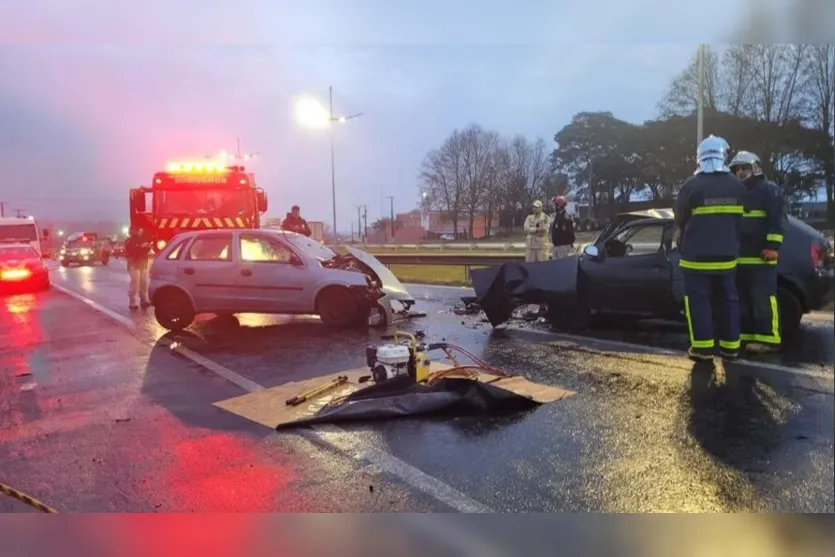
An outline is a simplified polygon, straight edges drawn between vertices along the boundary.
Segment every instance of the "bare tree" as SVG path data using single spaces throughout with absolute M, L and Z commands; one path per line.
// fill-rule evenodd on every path
M 801 95 L 800 90 L 804 57 L 805 45 L 781 45 L 760 44 L 751 46 L 752 80 L 746 108 L 747 115 L 762 121 L 781 124 L 799 115 Z
M 428 153 L 422 162 L 419 173 L 419 179 L 422 185 L 422 190 L 425 195 L 425 204 L 428 209 L 442 212 L 442 216 L 451 221 L 457 235 L 459 221 L 464 205 L 466 179 L 462 145 L 462 134 L 456 130 L 446 139 L 441 147 Z
M 698 51 L 693 57 L 688 67 L 681 72 L 672 82 L 667 92 L 659 103 L 658 108 L 659 113 L 662 118 L 668 118 L 674 116 L 683 116 L 691 114 L 696 111 L 698 96 Z M 717 108 L 717 84 L 719 80 L 719 66 L 717 54 L 706 46 L 704 65 L 705 78 L 704 83 L 704 107 L 712 109 Z
M 828 135 L 830 139 L 830 144 L 826 150 L 826 155 L 822 163 L 827 205 L 827 214 L 830 220 L 835 216 L 835 142 L 835 96 L 835 45 L 827 44 L 823 45 L 810 45 L 806 50 L 804 70 L 804 84 L 803 91 L 806 97 L 807 118 L 814 127 Z
M 488 198 L 488 192 L 493 152 L 499 136 L 494 132 L 489 132 L 476 125 L 471 125 L 460 133 L 462 157 L 464 167 L 465 179 L 463 201 L 463 209 L 468 220 L 468 237 L 473 238 L 475 218 L 483 209 Z
M 746 103 L 750 96 L 754 72 L 754 60 L 755 56 L 753 52 L 754 45 L 741 45 L 729 45 L 722 58 L 718 96 L 721 102 L 721 108 L 735 117 L 744 115 Z

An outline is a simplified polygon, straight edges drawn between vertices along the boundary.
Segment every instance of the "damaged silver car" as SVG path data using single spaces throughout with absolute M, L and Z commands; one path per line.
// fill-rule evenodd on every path
M 252 313 L 318 315 L 326 325 L 337 328 L 368 326 L 372 314 L 377 314 L 376 324 L 385 325 L 393 319 L 392 301 L 399 303 L 398 311 L 408 311 L 415 301 L 398 279 L 372 255 L 350 247 L 340 248 L 340 254 L 311 238 L 290 232 L 270 230 L 207 230 L 185 233 L 176 237 L 156 257 L 151 267 L 149 292 L 157 321 L 168 330 L 181 330 L 189 326 L 197 314 L 208 313 L 221 314 Z

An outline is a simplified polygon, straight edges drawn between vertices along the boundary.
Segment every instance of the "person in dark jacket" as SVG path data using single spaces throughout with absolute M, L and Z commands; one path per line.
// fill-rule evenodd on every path
M 575 244 L 575 234 L 573 226 L 573 222 L 566 212 L 567 200 L 564 196 L 556 196 L 553 200 L 555 208 L 555 213 L 552 219 L 550 229 L 551 241 L 553 246 L 551 255 L 552 259 L 556 259 L 565 257 L 569 254 L 570 248 Z
M 293 206 L 290 213 L 287 213 L 286 217 L 282 223 L 281 226 L 283 230 L 299 233 L 309 237 L 312 235 L 312 231 L 309 226 L 306 220 L 300 216 L 300 206 Z
M 739 299 L 735 281 L 735 272 L 740 249 L 743 206 L 745 187 L 731 172 L 727 164 L 729 145 L 722 137 L 710 136 L 699 144 L 697 152 L 699 168 L 696 173 L 684 183 L 674 204 L 675 220 L 680 230 L 680 266 L 683 274 L 685 311 L 690 335 L 689 357 L 695 361 L 712 360 L 715 354 L 715 334 L 712 301 L 713 295 L 717 296 L 720 353 L 723 358 L 733 359 L 738 357 L 740 345 L 740 318 Z
M 761 353 L 777 351 L 781 345 L 780 323 L 777 298 L 777 266 L 780 248 L 782 244 L 786 218 L 784 201 L 780 188 L 765 178 L 759 158 L 753 153 L 740 151 L 731 162 L 730 168 L 746 186 L 745 209 L 742 222 L 742 241 L 737 274 L 737 282 L 741 297 L 741 340 L 746 343 L 746 351 Z
M 143 228 L 135 228 L 130 231 L 130 235 L 125 242 L 125 257 L 130 279 L 130 283 L 128 291 L 129 303 L 129 309 L 134 310 L 138 309 L 137 300 L 137 293 L 141 307 L 145 309 L 151 306 L 148 296 L 149 262 L 149 256 L 151 248 L 151 239 L 147 237 Z

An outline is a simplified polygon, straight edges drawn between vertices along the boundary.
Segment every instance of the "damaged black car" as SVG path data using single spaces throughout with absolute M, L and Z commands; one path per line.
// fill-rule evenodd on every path
M 592 242 L 579 246 L 574 255 L 561 259 L 538 263 L 510 263 L 470 272 L 477 301 L 494 327 L 507 321 L 516 307 L 522 304 L 540 304 L 547 308 L 547 317 L 554 325 L 575 328 L 591 326 L 601 317 L 618 316 L 639 319 L 662 319 L 683 320 L 683 279 L 678 263 L 680 255 L 675 244 L 676 229 L 672 209 L 658 209 L 620 214 Z M 803 314 L 823 308 L 832 298 L 834 269 L 832 244 L 817 231 L 798 219 L 789 216 L 778 266 L 778 296 L 782 329 L 787 337 L 798 332 Z

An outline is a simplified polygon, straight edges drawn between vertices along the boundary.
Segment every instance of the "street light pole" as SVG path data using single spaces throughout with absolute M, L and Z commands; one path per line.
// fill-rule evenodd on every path
M 705 45 L 700 43 L 698 51 L 698 60 L 697 64 L 698 78 L 697 114 L 697 146 L 702 142 L 703 136 L 704 102 L 704 85 Z
M 332 222 L 334 238 L 338 244 L 336 212 L 335 174 L 335 148 L 334 129 L 333 94 L 333 89 L 331 85 L 329 88 L 329 99 L 330 139 L 331 161 L 332 195 Z
M 394 217 L 393 202 L 394 196 L 386 196 L 390 201 L 390 241 L 393 242 L 394 236 Z

